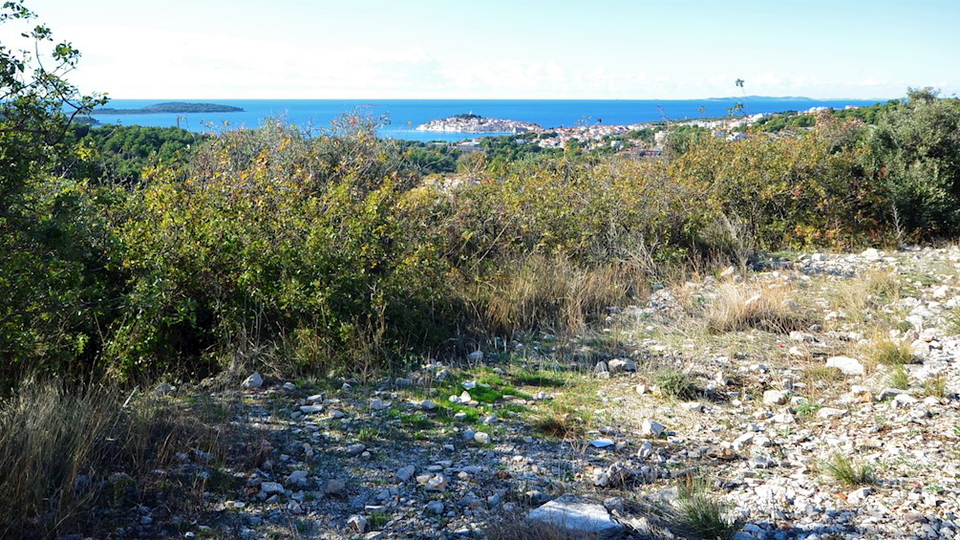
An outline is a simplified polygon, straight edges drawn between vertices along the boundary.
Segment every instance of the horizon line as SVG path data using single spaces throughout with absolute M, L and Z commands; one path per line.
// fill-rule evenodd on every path
M 430 97 L 411 98 L 407 97 L 396 98 L 386 97 L 347 97 L 299 98 L 274 97 L 270 98 L 218 97 L 214 98 L 196 97 L 115 97 L 105 94 L 109 100 L 191 101 L 210 100 L 237 101 L 365 101 L 495 101 L 676 101 L 721 100 L 769 99 L 803 101 L 889 101 L 895 99 L 900 99 L 904 96 L 892 97 L 835 97 L 815 98 L 800 96 L 750 95 L 744 96 L 719 96 L 688 98 L 524 98 L 444 97 L 440 98 Z

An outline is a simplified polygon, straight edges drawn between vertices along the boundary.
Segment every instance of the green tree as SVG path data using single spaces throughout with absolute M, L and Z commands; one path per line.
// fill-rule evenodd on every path
M 880 110 L 877 126 L 870 131 L 867 142 L 869 148 L 868 163 L 889 191 L 894 216 L 902 227 L 912 234 L 952 235 L 960 232 L 960 100 L 955 98 L 941 99 L 932 88 L 909 89 L 906 103 Z
M 66 140 L 70 124 L 75 117 L 106 101 L 101 96 L 83 96 L 63 77 L 76 66 L 80 53 L 67 42 L 54 43 L 50 29 L 40 23 L 20 34 L 35 52 L 0 44 L 0 377 L 9 377 L 25 367 L 59 369 L 61 361 L 77 358 L 89 352 L 96 301 L 102 277 L 104 237 L 99 233 L 99 214 L 91 209 L 86 185 L 56 177 L 53 172 L 74 150 Z M 7 1 L 0 8 L 0 24 L 17 27 L 29 25 L 36 16 L 19 1 Z M 45 367 L 35 364 L 40 360 L 46 361 Z

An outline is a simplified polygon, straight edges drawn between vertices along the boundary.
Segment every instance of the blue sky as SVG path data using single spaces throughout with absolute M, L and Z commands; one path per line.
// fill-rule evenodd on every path
M 225 99 L 280 98 L 659 99 L 683 99 L 740 95 L 734 80 L 743 78 L 745 94 L 868 99 L 902 97 L 908 87 L 934 86 L 945 95 L 960 94 L 960 64 L 953 56 L 960 48 L 960 3 L 956 0 L 766 0 L 760 1 L 456 0 L 272 0 L 268 3 L 242 0 L 27 0 L 25 4 L 53 29 L 56 38 L 71 41 L 84 55 L 70 80 L 86 92 L 106 92 L 113 98 Z M 11 43 L 12 24 L 0 29 L 0 41 Z

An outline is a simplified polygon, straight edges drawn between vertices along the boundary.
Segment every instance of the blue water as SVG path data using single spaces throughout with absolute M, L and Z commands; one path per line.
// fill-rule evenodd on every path
M 435 140 L 452 141 L 475 138 L 477 134 L 423 132 L 414 131 L 417 126 L 432 120 L 469 112 L 490 118 L 498 118 L 537 123 L 545 128 L 568 127 L 580 124 L 628 124 L 725 116 L 737 101 L 743 103 L 746 114 L 803 110 L 819 106 L 841 108 L 847 105 L 869 106 L 877 100 L 815 100 L 795 98 L 742 97 L 693 100 L 214 100 L 122 99 L 112 100 L 107 106 L 115 108 L 136 108 L 167 101 L 207 102 L 241 107 L 245 112 L 215 113 L 121 115 L 94 115 L 100 123 L 165 127 L 179 126 L 192 131 L 217 133 L 225 129 L 259 127 L 265 118 L 282 117 L 288 123 L 317 130 L 329 129 L 332 121 L 341 115 L 358 111 L 376 117 L 383 115 L 389 117 L 389 123 L 378 130 L 383 137 L 426 141 Z

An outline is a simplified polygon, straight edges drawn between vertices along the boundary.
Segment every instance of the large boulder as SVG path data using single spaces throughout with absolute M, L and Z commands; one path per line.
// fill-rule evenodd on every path
M 526 520 L 532 522 L 543 522 L 575 534 L 598 535 L 604 537 L 615 537 L 623 531 L 623 526 L 612 519 L 609 513 L 603 505 L 586 501 L 572 494 L 566 494 L 535 509 L 528 514 Z

